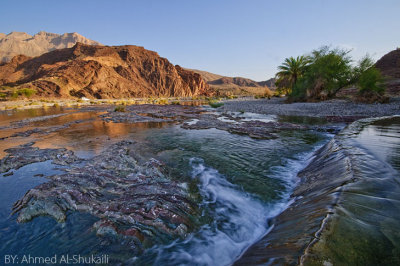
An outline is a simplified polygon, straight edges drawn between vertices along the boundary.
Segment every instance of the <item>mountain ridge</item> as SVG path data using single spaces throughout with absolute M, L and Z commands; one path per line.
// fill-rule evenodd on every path
M 24 32 L 12 32 L 8 34 L 0 33 L 0 62 L 9 62 L 15 56 L 21 54 L 32 57 L 39 56 L 43 54 L 57 49 L 70 48 L 74 46 L 78 42 L 91 45 L 101 45 L 101 43 L 89 39 L 75 32 L 71 33 L 58 34 L 41 31 L 32 36 Z
M 247 78 L 239 77 L 230 77 L 217 74 L 201 70 L 193 69 L 187 69 L 199 74 L 200 74 L 207 83 L 214 89 L 221 94 L 264 94 L 268 90 L 276 90 L 275 79 L 273 78 L 263 81 L 258 82 Z
M 202 95 L 212 95 L 213 93 L 208 84 L 203 80 L 199 74 L 184 69 L 177 65 L 173 65 L 165 58 L 160 57 L 156 52 L 144 49 L 143 47 L 130 45 L 120 46 L 100 46 L 83 44 L 78 42 L 71 48 L 54 50 L 33 58 L 23 55 L 15 56 L 10 62 L 0 65 L 0 86 L 9 86 L 14 89 L 25 88 L 30 88 L 37 91 L 37 96 L 60 97 L 114 98 L 145 97 L 155 96 L 160 97 L 188 97 Z

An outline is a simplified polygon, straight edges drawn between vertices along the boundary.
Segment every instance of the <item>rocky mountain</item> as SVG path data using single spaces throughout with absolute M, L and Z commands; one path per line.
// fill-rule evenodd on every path
M 271 78 L 265 81 L 257 82 L 260 86 L 266 86 L 271 89 L 273 90 L 277 89 L 276 88 L 275 82 L 276 80 L 275 78 Z
M 385 55 L 377 61 L 375 65 L 381 72 L 385 78 L 387 90 L 386 91 L 388 95 L 396 96 L 400 96 L 400 48 L 398 48 L 390 52 Z
M 225 76 L 220 75 L 205 71 L 194 69 L 186 69 L 192 71 L 201 75 L 204 80 L 208 83 L 211 81 L 213 81 L 221 78 Z
M 384 76 L 391 78 L 400 78 L 400 48 L 397 48 L 397 49 L 390 52 L 385 55 L 377 61 L 375 65 L 381 72 Z
M 88 39 L 77 33 L 72 33 L 56 34 L 42 31 L 32 36 L 23 32 L 12 32 L 6 35 L 4 33 L 0 33 L 0 62 L 8 62 L 15 56 L 21 54 L 28 56 L 34 57 L 56 49 L 69 48 L 74 46 L 78 42 L 91 45 L 101 45 L 100 43 Z
M 143 97 L 155 96 L 162 97 L 178 96 L 183 97 L 212 94 L 212 90 L 199 74 L 193 72 L 172 64 L 166 59 L 161 57 L 155 52 L 136 46 L 96 46 L 78 43 L 71 48 L 55 50 L 33 58 L 22 55 L 14 57 L 10 62 L 0 65 L 0 86 L 5 85 L 17 88 L 31 88 L 36 90 L 38 96 L 67 97 L 110 98 Z
M 249 79 L 241 77 L 229 77 L 216 74 L 205 71 L 198 70 L 194 69 L 189 69 L 192 71 L 201 75 L 206 82 L 214 89 L 222 94 L 263 94 L 267 89 L 274 90 L 276 87 L 274 78 L 264 81 L 259 82 Z

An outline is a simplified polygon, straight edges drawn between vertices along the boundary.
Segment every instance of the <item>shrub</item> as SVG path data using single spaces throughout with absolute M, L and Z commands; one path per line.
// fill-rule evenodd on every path
M 125 112 L 126 111 L 126 107 L 123 105 L 118 105 L 114 110 L 114 112 Z
M 357 85 L 360 93 L 362 94 L 367 92 L 371 92 L 376 93 L 380 95 L 384 95 L 385 89 L 383 85 L 383 79 L 381 74 L 379 70 L 374 67 L 370 67 L 370 68 L 366 70 L 361 73 L 358 79 Z
M 21 89 L 13 90 L 12 95 L 11 93 L 11 98 L 15 99 L 22 95 L 28 98 L 29 98 L 35 94 L 36 94 L 36 90 L 34 89 L 27 88 L 23 88 Z
M 29 98 L 35 94 L 36 94 L 36 90 L 35 89 L 27 88 L 23 88 L 21 89 L 20 89 L 17 91 L 19 95 L 23 95 L 27 97 L 28 98 Z
M 349 51 L 336 48 L 337 49 L 331 49 L 326 46 L 318 50 L 314 50 L 309 58 L 310 58 L 310 63 L 307 67 L 303 75 L 293 87 L 291 95 L 292 98 L 305 99 L 312 98 L 310 99 L 324 100 L 331 97 L 336 94 L 336 92 L 342 88 L 351 84 L 352 72 L 351 59 L 348 55 Z
M 168 99 L 162 98 L 161 99 L 157 99 L 156 102 L 158 104 L 163 105 L 167 105 L 169 103 Z
M 211 100 L 207 103 L 213 108 L 218 108 L 224 105 L 224 103 L 219 102 L 216 100 Z

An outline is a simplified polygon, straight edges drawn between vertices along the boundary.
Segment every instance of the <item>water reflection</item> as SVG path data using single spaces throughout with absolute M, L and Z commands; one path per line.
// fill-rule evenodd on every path
M 2 126 L 7 123 L 14 121 L 18 121 L 24 119 L 36 117 L 40 116 L 44 116 L 63 113 L 74 112 L 74 110 L 70 109 L 65 109 L 61 107 L 57 108 L 58 107 L 50 107 L 48 108 L 38 108 L 32 109 L 18 110 L 14 110 L 0 111 L 0 126 Z
M 365 147 L 368 147 L 368 150 L 383 161 L 386 161 L 392 164 L 393 167 L 400 172 L 400 117 L 395 117 L 397 118 L 380 120 L 369 125 L 365 127 L 355 140 Z
M 132 138 L 134 134 L 141 131 L 145 131 L 149 129 L 155 129 L 163 127 L 167 123 L 156 122 L 158 123 L 151 122 L 133 123 L 135 124 L 106 122 L 99 119 L 97 120 L 78 124 L 74 124 L 67 128 L 43 137 L 35 143 L 35 147 L 46 148 L 65 148 L 70 149 L 77 153 L 77 155 L 86 158 L 94 156 L 102 152 L 108 146 L 121 140 Z

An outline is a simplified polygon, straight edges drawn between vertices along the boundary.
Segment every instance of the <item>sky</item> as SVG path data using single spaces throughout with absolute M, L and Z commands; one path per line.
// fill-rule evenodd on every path
M 13 31 L 27 32 L 32 35 L 40 31 L 44 31 L 56 33 L 75 32 L 106 45 L 138 45 L 157 52 L 174 64 L 189 68 L 204 70 L 221 75 L 246 77 L 259 81 L 268 79 L 274 76 L 278 67 L 286 57 L 302 55 L 325 45 L 353 50 L 351 54 L 356 61 L 368 53 L 376 60 L 388 52 L 400 46 L 400 0 L 229 0 L 145 0 L 139 1 L 107 0 L 76 0 L 60 1 L 0 0 L 0 32 L 8 34 Z

